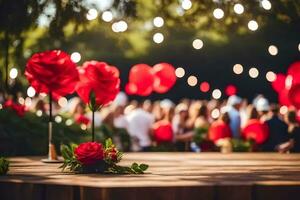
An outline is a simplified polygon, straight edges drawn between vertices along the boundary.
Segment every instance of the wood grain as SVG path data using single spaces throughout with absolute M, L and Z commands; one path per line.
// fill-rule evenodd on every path
M 129 165 L 133 162 L 146 163 L 150 165 L 148 172 L 142 175 L 123 175 L 77 174 L 62 172 L 58 168 L 59 164 L 47 164 L 40 162 L 41 157 L 20 157 L 10 158 L 11 163 L 11 167 L 7 176 L 0 177 L 0 199 L 38 199 L 57 200 L 61 199 L 68 200 L 91 200 L 95 199 L 108 200 L 114 199 L 147 200 L 154 199 L 179 200 L 183 199 L 198 200 L 241 199 L 246 200 L 275 199 L 300 199 L 300 154 L 248 153 L 221 154 L 217 153 L 203 153 L 199 154 L 191 153 L 127 153 L 122 161 L 121 165 Z

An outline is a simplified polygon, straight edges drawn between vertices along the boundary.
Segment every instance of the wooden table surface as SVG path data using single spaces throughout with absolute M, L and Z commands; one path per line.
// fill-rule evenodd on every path
M 255 200 L 266 199 L 300 199 L 300 154 L 254 153 L 237 153 L 231 154 L 209 153 L 126 153 L 120 165 L 129 165 L 133 162 L 146 163 L 151 166 L 145 175 L 112 175 L 90 174 L 75 174 L 62 172 L 58 167 L 61 164 L 47 164 L 40 162 L 40 157 L 20 157 L 10 158 L 11 164 L 10 170 L 7 176 L 0 177 L 0 199 L 53 199 L 57 200 L 62 199 L 66 200 L 77 199 L 101 199 L 105 200 L 116 199 L 144 200 L 151 199 L 203 199 L 208 200 L 231 199 Z

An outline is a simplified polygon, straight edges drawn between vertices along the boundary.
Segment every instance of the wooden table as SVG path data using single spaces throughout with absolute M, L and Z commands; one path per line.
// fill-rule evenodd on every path
M 233 200 L 252 200 L 300 199 L 300 154 L 237 153 L 233 154 L 203 153 L 199 154 L 193 153 L 127 153 L 122 161 L 121 165 L 128 165 L 133 162 L 144 163 L 148 163 L 150 167 L 147 173 L 143 175 L 103 175 L 95 174 L 77 175 L 70 173 L 64 173 L 58 168 L 59 164 L 45 164 L 40 162 L 38 157 L 21 157 L 11 158 L 11 167 L 8 175 L 0 177 L 0 200 L 13 199 L 72 200 L 91 200 L 95 199 L 108 200 L 112 199 L 121 200 L 158 200 L 162 199 L 171 200 L 224 200 L 228 199 Z

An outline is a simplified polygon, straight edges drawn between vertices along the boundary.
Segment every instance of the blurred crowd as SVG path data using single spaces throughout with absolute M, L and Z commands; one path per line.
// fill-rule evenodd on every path
M 221 151 L 224 148 L 231 152 L 230 141 L 235 140 L 247 141 L 251 143 L 252 147 L 251 151 L 275 152 L 300 152 L 300 130 L 296 110 L 270 103 L 264 96 L 259 95 L 250 103 L 246 100 L 234 95 L 224 100 L 198 100 L 184 99 L 176 104 L 168 99 L 153 101 L 148 100 L 140 101 L 133 100 L 129 101 L 125 93 L 121 92 L 117 96 L 114 102 L 110 105 L 102 108 L 95 116 L 95 123 L 96 127 L 104 124 L 112 129 L 117 128 L 125 129 L 130 136 L 131 144 L 130 151 L 151 151 L 152 147 L 163 146 L 173 147 L 171 149 L 175 151 L 215 151 L 217 146 Z M 68 100 L 64 99 L 59 101 L 54 106 L 54 115 L 61 113 L 67 113 L 73 118 L 71 122 L 76 123 L 84 129 L 88 129 L 91 125 L 91 119 L 92 115 L 86 105 L 76 96 Z M 42 98 L 36 97 L 31 103 L 30 109 L 35 112 L 47 112 L 47 105 Z

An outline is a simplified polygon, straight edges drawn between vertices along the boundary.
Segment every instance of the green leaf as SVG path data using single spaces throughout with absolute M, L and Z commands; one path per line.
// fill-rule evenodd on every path
M 146 171 L 149 167 L 149 165 L 144 164 L 140 164 L 139 167 L 142 171 Z
M 113 144 L 112 140 L 113 139 L 109 138 L 105 141 L 105 147 L 106 149 L 111 147 Z

